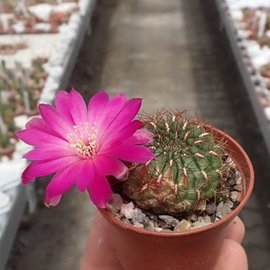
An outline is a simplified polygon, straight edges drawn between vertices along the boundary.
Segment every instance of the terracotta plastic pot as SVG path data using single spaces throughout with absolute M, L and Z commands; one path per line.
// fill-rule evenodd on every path
M 118 257 L 122 265 L 125 270 L 212 270 L 214 267 L 227 231 L 228 225 L 244 206 L 251 194 L 254 183 L 254 173 L 252 165 L 246 153 L 236 141 L 226 134 L 219 130 L 206 125 L 207 131 L 213 133 L 217 141 L 224 141 L 227 145 L 227 151 L 233 159 L 242 175 L 243 179 L 243 190 L 242 199 L 238 207 L 225 217 L 219 221 L 205 227 L 196 229 L 190 231 L 178 233 L 154 232 L 143 229 L 136 228 L 130 225 L 123 223 L 117 219 L 108 211 L 104 209 L 99 210 L 105 218 L 112 226 L 112 236 Z

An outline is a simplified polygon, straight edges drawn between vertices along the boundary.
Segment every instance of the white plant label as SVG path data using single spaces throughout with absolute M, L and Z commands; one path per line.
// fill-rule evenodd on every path
M 258 29 L 258 37 L 262 37 L 264 34 L 266 26 L 267 20 L 267 13 L 265 12 L 264 12 L 260 13 L 260 15 Z
M 4 123 L 2 115 L 0 113 L 0 131 L 5 134 L 6 134 L 8 130 L 6 124 Z
M 27 92 L 24 90 L 22 91 L 23 95 L 23 99 L 26 112 L 29 113 L 31 111 L 30 104 L 29 96 L 28 92 Z

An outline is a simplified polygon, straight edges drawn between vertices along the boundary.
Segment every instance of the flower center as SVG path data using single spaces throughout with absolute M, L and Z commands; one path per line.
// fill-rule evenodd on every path
M 73 127 L 73 131 L 67 135 L 67 138 L 70 143 L 71 147 L 75 149 L 78 155 L 82 157 L 83 158 L 90 159 L 94 158 L 97 153 L 98 149 L 98 139 L 97 141 L 98 131 L 94 122 L 90 129 L 89 124 L 90 123 L 79 123 L 78 125 L 74 125 Z
M 91 140 L 93 141 L 89 141 L 88 144 L 84 144 L 84 142 L 83 141 L 79 141 L 73 145 L 72 145 L 76 150 L 79 155 L 85 158 L 92 158 L 96 155 L 97 151 L 97 144 L 96 140 Z

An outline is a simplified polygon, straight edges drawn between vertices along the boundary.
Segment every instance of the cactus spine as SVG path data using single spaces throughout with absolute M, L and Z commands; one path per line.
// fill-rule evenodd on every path
M 208 133 L 201 122 L 190 120 L 181 113 L 162 110 L 153 116 L 148 116 L 144 117 L 145 125 L 154 135 L 154 140 L 151 146 L 156 156 L 156 158 L 146 165 L 139 165 L 130 171 L 129 179 L 125 182 L 123 188 L 125 194 L 136 202 L 138 206 L 144 209 L 150 209 L 158 213 L 178 213 L 196 210 L 201 201 L 213 199 L 219 191 L 221 187 L 222 175 L 226 167 L 223 162 L 224 152 L 222 144 L 216 143 L 212 134 Z

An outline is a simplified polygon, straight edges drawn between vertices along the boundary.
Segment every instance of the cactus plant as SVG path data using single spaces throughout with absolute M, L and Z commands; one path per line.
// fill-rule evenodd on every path
M 18 6 L 18 1 L 16 2 L 12 0 L 2 0 L 0 3 L 0 7 L 5 8 L 5 10 L 12 11 L 16 10 L 17 4 Z M 28 6 L 32 6 L 38 4 L 45 3 L 54 5 L 59 3 L 59 1 L 55 0 L 26 0 L 24 1 L 27 7 Z M 70 2 L 78 2 L 77 0 L 73 1 L 74 0 L 62 0 L 63 3 Z M 20 2 L 22 2 L 21 0 Z
M 72 13 L 79 8 L 75 5 L 73 9 L 68 11 L 69 10 L 62 9 L 63 12 L 58 12 L 56 10 L 50 14 L 49 20 L 43 20 L 39 17 L 34 14 L 29 7 L 32 7 L 39 4 L 46 4 L 50 5 L 53 9 L 57 4 L 61 8 L 61 3 L 78 3 L 78 0 L 21 0 L 17 1 L 9 0 L 0 1 L 0 13 L 7 13 L 12 14 L 12 18 L 8 19 L 4 22 L 0 19 L 0 34 L 7 34 L 22 33 L 27 34 L 40 33 L 38 34 L 47 33 L 58 33 L 60 25 L 67 23 Z M 50 29 L 43 28 L 39 28 L 39 29 L 35 27 L 39 22 L 50 23 Z M 23 28 L 18 31 L 14 26 L 17 22 L 21 23 Z
M 14 116 L 14 112 L 11 107 L 7 104 L 1 104 L 0 102 L 0 114 L 2 117 L 3 121 L 7 127 L 7 130 L 10 132 L 14 132 L 16 128 L 15 129 Z
M 16 130 L 16 126 L 13 118 L 17 115 L 23 114 L 34 115 L 37 111 L 37 103 L 40 97 L 40 94 L 46 79 L 46 73 L 43 67 L 43 63 L 47 60 L 40 58 L 32 60 L 32 68 L 24 68 L 21 63 L 15 63 L 15 67 L 11 68 L 6 65 L 5 61 L 0 61 L 0 156 L 5 155 L 10 155 L 14 149 L 14 144 L 11 142 L 13 134 Z
M 11 131 L 14 131 L 15 127 L 13 119 L 13 115 L 12 111 L 10 114 L 10 110 L 7 110 L 6 104 L 1 104 L 1 101 L 0 104 L 0 157 L 3 155 L 8 155 L 12 153 L 14 149 L 14 145 L 10 143 L 11 139 Z
M 224 158 L 225 154 L 224 143 L 217 143 L 212 135 L 205 130 L 203 123 L 198 120 L 194 121 L 184 115 L 184 113 L 162 110 L 152 116 L 146 116 L 143 118 L 145 125 L 154 135 L 154 140 L 151 147 L 157 157 L 145 165 L 139 165 L 131 168 L 128 180 L 124 182 L 123 188 L 124 194 L 136 202 L 138 206 L 144 209 L 149 209 L 157 213 L 177 213 L 188 212 L 192 210 L 200 209 L 201 202 L 215 199 L 219 196 L 224 196 L 222 180 L 227 167 Z
M 36 113 L 37 105 L 38 99 L 39 101 L 41 91 L 43 88 L 47 75 L 43 67 L 43 63 L 47 60 L 41 58 L 37 58 L 32 61 L 32 68 L 24 68 L 19 62 L 15 63 L 15 67 L 11 68 L 7 67 L 5 62 L 1 60 L 0 67 L 0 91 L 9 92 L 8 101 L 6 101 L 12 109 L 14 111 L 14 115 L 23 114 L 23 113 L 30 114 Z
M 10 134 L 6 133 L 4 133 L 0 132 L 0 149 L 4 149 L 8 148 L 8 147 L 10 143 Z

